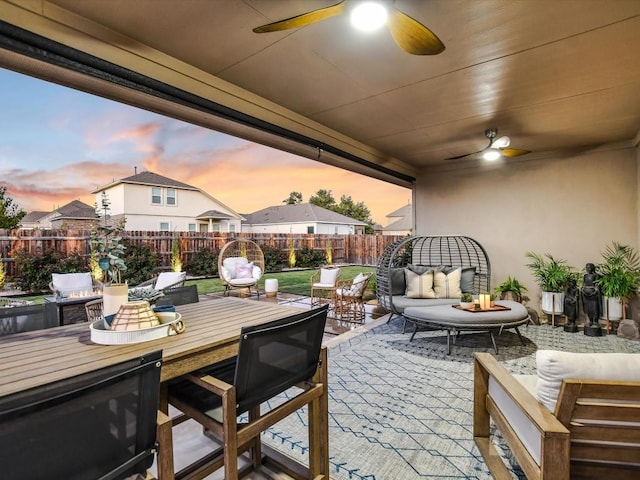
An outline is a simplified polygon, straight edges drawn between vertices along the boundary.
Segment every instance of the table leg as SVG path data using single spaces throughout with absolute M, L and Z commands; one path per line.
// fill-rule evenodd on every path
M 63 306 L 62 304 L 58 304 L 58 318 L 59 326 L 63 326 L 64 325 L 63 310 Z

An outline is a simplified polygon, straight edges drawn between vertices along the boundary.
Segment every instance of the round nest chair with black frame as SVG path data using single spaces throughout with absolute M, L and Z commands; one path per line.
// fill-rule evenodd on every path
M 260 293 L 258 287 L 258 282 L 264 273 L 264 255 L 259 245 L 250 240 L 241 238 L 236 238 L 224 245 L 219 254 L 218 259 L 218 272 L 225 289 L 224 295 L 227 297 L 232 289 L 246 289 L 250 295 L 251 289 L 254 286 L 256 293 L 259 299 Z
M 439 266 L 458 267 L 465 269 L 473 270 L 473 291 L 477 294 L 490 291 L 491 268 L 489 258 L 484 248 L 475 240 L 469 237 L 458 235 L 435 235 L 433 236 L 412 236 L 404 238 L 387 246 L 378 261 L 376 272 L 376 289 L 378 301 L 381 306 L 391 313 L 389 321 L 396 315 L 402 316 L 404 307 L 400 304 L 405 292 L 404 269 L 410 265 Z

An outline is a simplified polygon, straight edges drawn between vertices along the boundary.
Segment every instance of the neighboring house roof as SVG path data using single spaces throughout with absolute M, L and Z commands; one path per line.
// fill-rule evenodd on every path
M 386 215 L 387 218 L 404 217 L 410 217 L 412 211 L 411 204 L 408 204 Z
M 245 219 L 242 223 L 255 225 L 272 224 L 286 224 L 307 222 L 358 225 L 366 226 L 366 223 L 309 203 L 300 203 L 298 204 L 290 204 L 268 207 L 249 214 L 244 215 Z
M 397 220 L 382 228 L 383 231 L 399 231 L 412 230 L 412 220 L 410 216 L 401 218 Z
M 21 223 L 32 223 L 36 222 L 42 218 L 50 213 L 51 212 L 41 211 L 33 211 L 28 213 L 22 218 Z
M 96 213 L 95 208 L 78 200 L 75 200 L 55 210 L 50 213 L 56 213 L 56 219 L 64 218 L 73 219 L 77 219 L 96 218 Z
M 205 212 L 204 212 L 196 217 L 197 220 L 218 219 L 229 219 L 233 218 L 232 216 L 222 212 L 215 210 L 209 210 Z
M 37 226 L 37 224 L 50 226 L 51 221 L 88 219 L 94 219 L 96 215 L 95 208 L 78 200 L 74 200 L 50 212 L 34 211 L 27 214 L 21 221 L 21 225 L 30 225 Z
M 386 215 L 386 216 L 391 222 L 386 226 L 382 228 L 382 231 L 411 231 L 413 227 L 412 207 L 410 203 Z
M 94 190 L 90 193 L 94 194 L 98 193 L 105 189 L 110 188 L 122 183 L 170 187 L 197 191 L 201 189 L 185 183 L 155 173 L 153 172 L 145 171 L 140 173 L 115 181 Z

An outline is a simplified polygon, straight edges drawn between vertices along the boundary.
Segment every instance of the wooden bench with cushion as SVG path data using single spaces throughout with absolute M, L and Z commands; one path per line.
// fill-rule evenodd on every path
M 512 478 L 492 441 L 490 426 L 492 420 L 528 479 L 553 480 L 613 478 L 619 480 L 640 478 L 640 354 L 610 353 L 574 353 L 540 350 L 536 357 L 538 376 L 511 375 L 490 353 L 475 353 L 474 392 L 474 439 L 495 480 Z

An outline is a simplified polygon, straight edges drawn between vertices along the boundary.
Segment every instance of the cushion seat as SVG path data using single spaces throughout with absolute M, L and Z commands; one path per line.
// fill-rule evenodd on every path
M 518 327 L 531 319 L 525 306 L 515 301 L 502 301 L 496 304 L 510 308 L 510 310 L 498 310 L 482 312 L 472 312 L 454 308 L 450 305 L 444 305 L 420 307 L 406 307 L 402 315 L 416 326 L 410 340 L 414 338 L 419 326 L 434 330 L 447 330 L 447 337 L 448 355 L 451 351 L 451 332 L 455 333 L 462 330 L 475 331 L 484 331 L 490 334 L 494 350 L 498 353 L 493 331 L 508 328 L 514 328 L 524 346 L 525 343 L 519 332 Z

